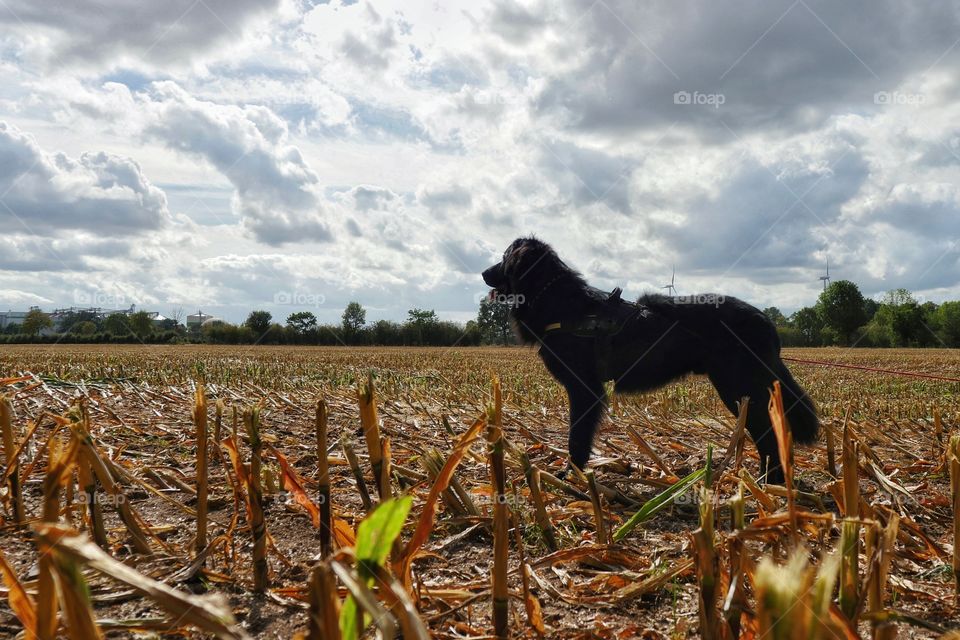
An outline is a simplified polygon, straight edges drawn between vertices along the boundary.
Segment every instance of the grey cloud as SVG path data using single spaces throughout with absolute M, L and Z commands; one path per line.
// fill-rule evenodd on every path
M 382 187 L 367 185 L 359 185 L 350 190 L 354 200 L 355 207 L 358 211 L 383 210 L 387 208 L 388 204 L 398 199 L 397 195 L 388 189 Z
M 390 66 L 392 50 L 398 45 L 393 24 L 379 15 L 370 3 L 365 5 L 367 16 L 371 24 L 376 26 L 362 36 L 349 32 L 344 37 L 341 47 L 342 54 L 358 66 L 372 70 L 384 70 Z
M 496 2 L 489 18 L 489 23 L 492 31 L 505 40 L 516 45 L 526 44 L 534 35 L 546 25 L 543 8 L 529 9 L 512 2 L 502 2 Z
M 546 142 L 541 146 L 540 163 L 543 170 L 572 197 L 573 202 L 579 206 L 586 206 L 599 202 L 604 202 L 612 209 L 629 215 L 631 208 L 628 188 L 629 184 L 629 175 L 637 163 L 628 159 L 615 157 L 600 151 L 582 148 L 571 143 L 561 142 L 556 143 Z
M 459 185 L 448 185 L 450 186 L 422 188 L 417 194 L 417 201 L 435 213 L 443 215 L 451 211 L 461 211 L 469 208 L 472 203 L 472 196 L 467 189 Z
M 105 63 L 112 66 L 118 58 L 128 57 L 159 65 L 175 62 L 194 62 L 197 53 L 206 51 L 228 40 L 236 40 L 253 18 L 275 11 L 280 0 L 167 0 L 163 2 L 140 2 L 133 0 L 110 3 L 109 7 L 100 2 L 85 1 L 48 3 L 31 0 L 7 0 L 4 11 L 0 12 L 0 23 L 26 37 L 35 37 L 39 31 L 50 38 L 49 62 L 59 67 L 80 62 Z
M 681 3 L 665 0 L 639 4 L 625 0 L 591 4 L 590 0 L 576 0 L 552 17 L 558 33 L 565 33 L 564 49 L 584 52 L 578 58 L 567 57 L 562 73 L 548 73 L 548 83 L 538 102 L 539 112 L 555 116 L 577 130 L 616 132 L 676 124 L 701 128 L 700 134 L 728 140 L 725 124 L 735 129 L 815 129 L 840 108 L 864 112 L 875 110 L 874 92 L 895 90 L 908 75 L 932 66 L 955 42 L 960 22 L 957 2 L 908 3 L 903 0 L 859 0 L 842 3 L 820 0 L 770 2 L 762 0 Z M 723 94 L 724 103 L 719 106 L 674 104 L 674 93 Z M 938 62 L 941 69 L 951 66 L 960 53 L 955 49 Z
M 11 233 L 0 237 L 0 270 L 19 272 L 85 272 L 97 270 L 91 258 L 119 259 L 128 256 L 130 248 L 128 243 L 122 240 L 85 237 L 74 237 L 61 239 Z
M 479 274 L 493 262 L 494 250 L 482 242 L 456 239 L 437 239 L 437 243 L 448 266 L 455 271 L 466 274 Z
M 766 166 L 753 157 L 744 159 L 733 175 L 726 179 L 717 195 L 696 198 L 686 209 L 685 218 L 681 224 L 668 224 L 654 217 L 649 223 L 653 233 L 676 252 L 678 261 L 686 268 L 715 271 L 719 273 L 750 274 L 750 278 L 759 278 L 765 270 L 795 267 L 816 267 L 812 257 L 830 241 L 843 245 L 849 238 L 839 238 L 835 229 L 841 216 L 841 207 L 860 191 L 869 174 L 863 159 L 854 151 L 837 148 L 825 153 L 825 167 L 806 157 L 788 158 L 773 166 Z

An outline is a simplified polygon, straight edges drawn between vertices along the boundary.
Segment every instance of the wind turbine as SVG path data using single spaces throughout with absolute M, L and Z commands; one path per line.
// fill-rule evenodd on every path
M 830 281 L 829 264 L 829 260 L 827 257 L 826 266 L 826 272 L 824 276 L 819 276 L 819 280 L 823 282 L 823 287 L 825 292 Z
M 669 290 L 671 296 L 676 296 L 676 289 L 674 285 L 675 279 L 675 264 L 673 267 L 670 283 L 666 285 L 661 287 L 661 289 L 665 289 Z

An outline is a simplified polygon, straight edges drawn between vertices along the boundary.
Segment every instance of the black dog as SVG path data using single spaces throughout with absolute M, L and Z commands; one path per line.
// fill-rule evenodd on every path
M 814 404 L 794 379 L 780 358 L 780 341 L 774 325 L 757 309 L 737 299 L 707 294 L 687 298 L 645 294 L 635 304 L 620 300 L 618 289 L 609 294 L 588 286 L 581 275 L 566 265 L 548 245 L 534 238 L 520 238 L 508 247 L 501 262 L 483 271 L 484 282 L 495 290 L 490 295 L 506 296 L 512 303 L 511 318 L 520 341 L 540 345 L 539 354 L 550 372 L 566 389 L 570 405 L 570 426 L 568 446 L 571 462 L 584 469 L 590 455 L 593 437 L 602 416 L 605 398 L 604 381 L 614 380 L 616 391 L 641 391 L 656 388 L 689 373 L 706 374 L 730 411 L 737 413 L 737 403 L 746 395 L 750 397 L 746 425 L 760 453 L 761 471 L 772 484 L 784 482 L 776 438 L 771 427 L 767 406 L 774 379 L 780 381 L 786 412 L 795 443 L 814 442 L 819 425 Z

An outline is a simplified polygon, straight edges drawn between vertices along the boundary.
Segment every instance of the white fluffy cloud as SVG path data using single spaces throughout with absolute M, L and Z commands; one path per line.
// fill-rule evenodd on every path
M 296 147 L 289 144 L 287 124 L 267 108 L 254 106 L 242 107 L 220 105 L 195 99 L 172 82 L 155 83 L 146 105 L 152 114 L 144 132 L 174 149 L 199 156 L 210 163 L 228 179 L 235 188 L 235 206 L 245 226 L 262 242 L 273 245 L 296 241 L 326 241 L 332 238 L 325 217 L 327 206 L 321 202 L 319 179 Z
M 85 153 L 74 159 L 61 152 L 52 152 L 42 149 L 31 135 L 6 122 L 0 122 L 0 220 L 8 232 L 57 236 L 69 230 L 82 230 L 102 236 L 119 236 L 157 230 L 167 223 L 169 216 L 164 193 L 145 177 L 136 161 L 105 152 Z

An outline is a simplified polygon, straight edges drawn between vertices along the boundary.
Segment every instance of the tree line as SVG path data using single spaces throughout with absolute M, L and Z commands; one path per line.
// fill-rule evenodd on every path
M 902 288 L 888 291 L 881 301 L 865 298 L 856 284 L 845 279 L 831 283 L 821 294 L 815 305 L 802 308 L 787 318 L 774 306 L 763 311 L 776 325 L 784 346 L 922 347 L 960 347 L 960 301 L 949 301 L 938 304 L 933 302 L 919 302 L 910 291 Z
M 480 303 L 476 319 L 463 323 L 440 320 L 434 310 L 410 309 L 404 322 L 378 320 L 368 324 L 365 310 L 359 302 L 349 302 L 337 324 L 321 324 L 311 311 L 299 311 L 289 314 L 282 325 L 266 310 L 253 310 L 244 322 L 235 324 L 220 320 L 208 320 L 201 326 L 188 329 L 171 318 L 155 323 L 146 312 L 108 315 L 104 318 L 84 311 L 69 314 L 59 322 L 59 334 L 48 334 L 53 325 L 49 316 L 38 309 L 30 310 L 22 325 L 9 325 L 0 336 L 0 343 L 28 342 L 115 343 L 174 343 L 411 346 L 464 346 L 514 344 L 513 335 L 508 316 L 509 305 L 485 298 Z M 804 307 L 788 317 L 775 307 L 764 308 L 764 314 L 774 322 L 785 346 L 930 347 L 960 347 L 960 301 L 920 302 L 906 289 L 891 290 L 879 301 L 864 297 L 855 283 L 845 280 L 830 283 L 813 306 Z
M 383 320 L 367 323 L 365 310 L 359 302 L 350 302 L 345 309 L 338 324 L 321 324 L 311 311 L 299 311 L 289 314 L 283 324 L 276 321 L 270 312 L 263 310 L 251 311 L 244 322 L 236 324 L 217 319 L 211 319 L 198 326 L 188 328 L 169 318 L 156 324 L 145 311 L 131 314 L 116 313 L 102 317 L 90 312 L 81 311 L 68 314 L 58 322 L 58 332 L 51 332 L 54 324 L 49 315 L 38 309 L 31 309 L 21 325 L 10 324 L 0 336 L 0 343 L 181 343 L 303 345 L 456 346 L 475 346 L 483 344 L 512 344 L 512 334 L 505 304 L 483 300 L 477 318 L 463 324 L 439 319 L 435 311 L 417 308 L 409 310 L 405 322 Z

